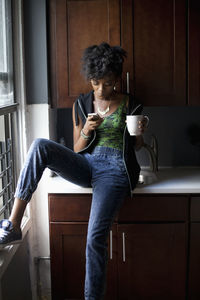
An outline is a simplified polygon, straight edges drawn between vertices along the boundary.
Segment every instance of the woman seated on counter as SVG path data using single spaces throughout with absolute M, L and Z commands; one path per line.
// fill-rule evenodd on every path
M 115 86 L 122 73 L 123 64 L 126 53 L 120 46 L 111 47 L 108 43 L 90 46 L 84 51 L 82 59 L 82 71 L 86 79 L 91 83 L 92 91 L 87 94 L 81 94 L 75 102 L 73 109 L 74 152 L 62 145 L 46 139 L 36 139 L 30 147 L 25 163 L 20 175 L 16 189 L 14 206 L 9 220 L 0 220 L 0 246 L 3 247 L 10 244 L 18 243 L 23 239 L 20 227 L 22 218 L 27 204 L 30 200 L 46 167 L 50 169 L 67 180 L 84 187 L 93 187 L 91 210 L 89 219 L 86 248 L 85 300 L 102 300 L 105 292 L 105 279 L 107 256 L 107 237 L 114 218 L 121 206 L 124 199 L 134 188 L 138 180 L 140 169 L 135 156 L 135 148 L 139 149 L 143 143 L 142 133 L 145 129 L 145 121 L 138 124 L 141 135 L 134 137 L 129 135 L 125 122 L 127 114 L 141 114 L 141 105 L 137 106 L 133 97 L 126 94 L 119 93 L 115 90 Z M 87 115 L 91 113 L 96 113 L 96 115 Z

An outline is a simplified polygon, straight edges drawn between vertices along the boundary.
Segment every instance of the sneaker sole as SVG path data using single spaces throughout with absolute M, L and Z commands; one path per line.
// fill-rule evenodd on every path
M 0 244 L 0 250 L 8 246 L 15 245 L 15 244 L 19 244 L 23 241 L 22 240 L 21 238 L 20 240 L 18 240 L 4 244 Z

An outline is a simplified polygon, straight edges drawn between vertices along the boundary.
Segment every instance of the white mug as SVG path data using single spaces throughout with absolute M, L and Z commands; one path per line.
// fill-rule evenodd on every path
M 141 135 L 141 129 L 139 128 L 140 124 L 139 121 L 141 121 L 145 119 L 146 119 L 146 126 L 148 126 L 149 120 L 148 116 L 140 115 L 127 115 L 126 118 L 127 128 L 130 135 L 133 136 Z

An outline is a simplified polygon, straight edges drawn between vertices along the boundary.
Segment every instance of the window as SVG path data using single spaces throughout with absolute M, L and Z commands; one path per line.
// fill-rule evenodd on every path
M 0 219 L 7 218 L 9 217 L 13 203 L 15 184 L 15 161 L 14 157 L 15 141 L 15 135 L 17 124 L 17 104 L 14 99 L 13 61 L 12 32 L 12 13 L 11 0 L 0 0 Z
M 13 103 L 13 98 L 14 100 L 13 93 L 13 66 L 12 43 L 12 26 L 11 1 L 7 0 L 0 0 L 0 106 Z
M 0 116 L 0 219 L 9 217 L 11 209 L 13 202 L 13 195 L 15 186 L 14 177 L 14 173 L 13 150 L 12 152 L 13 144 L 12 129 L 13 119 L 13 115 L 12 111 L 7 113 Z

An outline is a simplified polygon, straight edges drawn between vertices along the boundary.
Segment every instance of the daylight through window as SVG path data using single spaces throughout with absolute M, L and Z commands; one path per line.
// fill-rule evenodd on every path
M 10 0 L 0 0 L 0 219 L 8 217 L 10 213 L 13 202 L 13 198 L 15 185 L 14 164 L 13 156 L 14 140 L 14 128 L 16 125 L 16 115 L 15 117 L 17 106 L 14 102 L 13 83 L 13 58 L 12 35 L 12 9 Z

